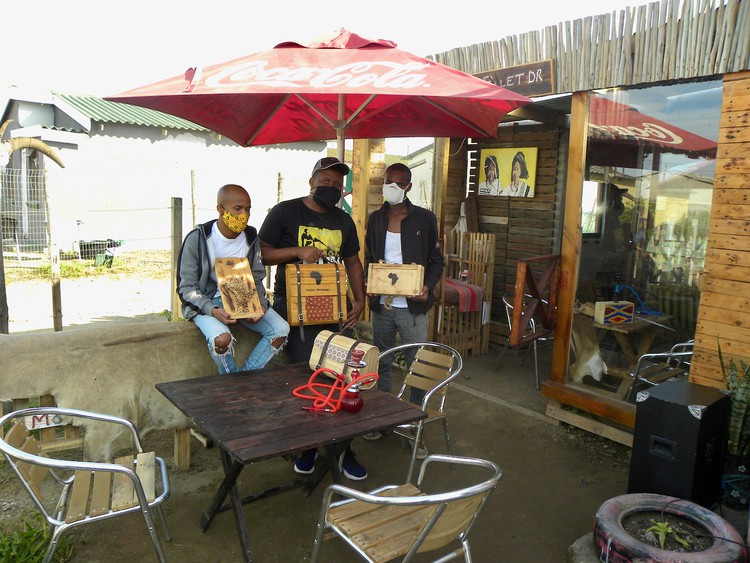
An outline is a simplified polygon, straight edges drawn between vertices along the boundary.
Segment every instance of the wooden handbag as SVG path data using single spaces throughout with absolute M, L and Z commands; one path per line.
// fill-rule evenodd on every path
M 339 374 L 343 374 L 348 384 L 352 379 L 350 373 L 352 369 L 347 364 L 351 357 L 351 353 L 356 349 L 363 351 L 364 355 L 362 361 L 366 363 L 366 367 L 360 370 L 360 375 L 378 371 L 379 361 L 379 351 L 377 347 L 357 339 L 350 338 L 342 334 L 322 329 L 316 336 L 309 361 L 309 367 L 314 371 L 322 367 L 330 369 Z M 370 389 L 376 384 L 375 380 L 361 384 L 360 389 Z M 327 374 L 331 377 L 335 376 Z
M 235 319 L 249 318 L 258 319 L 262 317 L 264 313 L 262 308 L 252 272 L 248 258 L 217 258 L 214 263 L 221 297 L 224 308 Z
M 287 294 L 287 320 L 291 326 L 296 326 L 337 323 L 342 326 L 347 313 L 346 296 L 347 279 L 345 267 L 338 264 L 298 264 L 287 264 L 285 270 Z

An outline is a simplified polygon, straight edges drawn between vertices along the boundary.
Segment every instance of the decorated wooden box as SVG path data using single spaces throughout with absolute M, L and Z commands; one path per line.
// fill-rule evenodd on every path
M 368 269 L 367 286 L 367 293 L 390 296 L 414 296 L 420 293 L 424 284 L 424 266 L 416 264 L 389 264 L 381 262 L 370 264 Z
M 292 326 L 337 323 L 345 320 L 347 312 L 346 298 L 347 290 L 347 279 L 345 266 L 337 264 L 287 264 L 285 270 L 287 298 L 287 310 L 288 322 Z
M 215 269 L 222 301 L 225 310 L 236 319 L 250 318 L 255 319 L 261 318 L 264 314 L 257 291 L 248 258 L 216 258 L 215 263 Z
M 595 304 L 594 318 L 595 322 L 602 324 L 618 324 L 629 323 L 633 321 L 634 311 L 634 303 L 627 301 L 600 301 Z

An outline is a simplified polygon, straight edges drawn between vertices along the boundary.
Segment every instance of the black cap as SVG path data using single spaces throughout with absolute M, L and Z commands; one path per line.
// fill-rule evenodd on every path
M 349 167 L 345 164 L 341 162 L 338 158 L 332 157 L 324 157 L 317 161 L 313 169 L 311 176 L 315 176 L 318 171 L 327 169 L 334 168 L 339 171 L 342 175 L 346 176 L 350 171 Z

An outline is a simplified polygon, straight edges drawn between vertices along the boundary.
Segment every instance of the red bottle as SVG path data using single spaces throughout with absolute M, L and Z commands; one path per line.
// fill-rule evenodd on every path
M 341 402 L 340 409 L 347 412 L 357 412 L 361 410 L 363 406 L 363 400 L 360 394 L 359 385 L 355 383 L 348 388 L 345 392 Z M 364 351 L 360 350 L 353 350 L 351 356 L 351 361 L 347 364 L 353 368 L 350 374 L 352 382 L 360 377 L 360 373 L 359 368 L 366 366 L 362 361 Z

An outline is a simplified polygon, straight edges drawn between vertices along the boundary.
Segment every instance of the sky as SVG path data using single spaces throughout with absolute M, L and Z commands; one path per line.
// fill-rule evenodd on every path
M 191 0 L 132 0 L 120 3 L 85 0 L 39 0 L 35 3 L 12 1 L 3 3 L 1 32 L 4 54 L 0 63 L 0 88 L 7 86 L 44 91 L 54 90 L 74 94 L 111 95 L 184 73 L 190 67 L 211 65 L 270 48 L 282 41 L 310 37 L 344 28 L 364 36 L 389 39 L 405 50 L 421 56 L 537 30 L 562 22 L 645 4 L 646 0 L 578 0 L 571 2 L 556 0 L 533 0 L 515 3 L 480 3 L 440 5 L 432 0 L 380 0 L 369 3 L 361 2 L 282 0 L 260 2 L 221 0 L 211 2 Z

